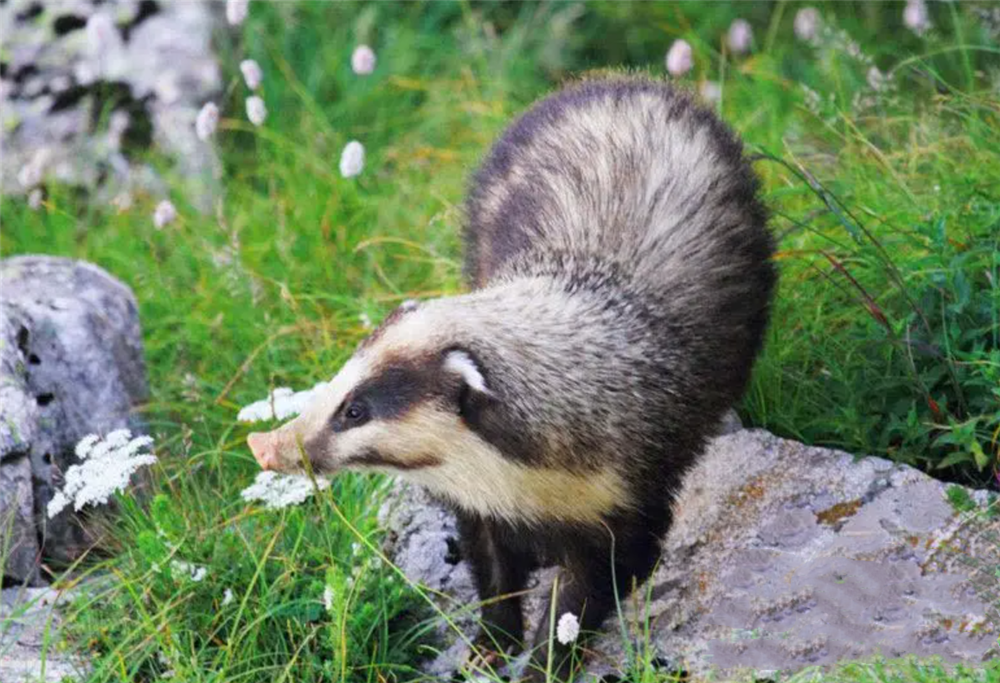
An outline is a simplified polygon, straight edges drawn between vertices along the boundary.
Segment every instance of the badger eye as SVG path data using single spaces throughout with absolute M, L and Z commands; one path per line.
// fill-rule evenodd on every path
M 349 405 L 345 411 L 344 416 L 347 421 L 355 423 L 364 420 L 367 414 L 365 408 L 361 403 L 356 402 Z

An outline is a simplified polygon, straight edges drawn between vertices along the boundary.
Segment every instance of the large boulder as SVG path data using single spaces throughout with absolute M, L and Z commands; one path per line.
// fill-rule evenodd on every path
M 23 256 L 0 260 L 0 290 L 4 293 L 0 310 L 0 502 L 0 548 L 7 548 L 4 578 L 35 583 L 41 555 L 64 562 L 73 560 L 91 541 L 86 529 L 69 510 L 49 520 L 44 512 L 68 467 L 75 462 L 74 445 L 91 432 L 102 434 L 124 426 L 141 432 L 131 411 L 148 396 L 137 305 L 131 290 L 99 267 L 83 262 L 46 256 Z
M 760 431 L 741 430 L 716 437 L 675 503 L 676 521 L 665 542 L 662 562 L 650 581 L 623 605 L 624 623 L 610 618 L 588 661 L 591 673 L 621 675 L 640 656 L 694 673 L 732 676 L 750 672 L 767 675 L 871 655 L 939 655 L 947 661 L 975 664 L 998 656 L 1000 589 L 993 573 L 1000 562 L 1000 514 L 986 513 L 987 492 L 966 491 L 979 509 L 960 514 L 947 502 L 945 485 L 909 467 L 873 457 L 858 460 L 845 453 L 807 446 Z M 415 489 L 402 487 L 383 510 L 383 522 L 389 527 L 389 554 L 410 578 L 433 589 L 440 607 L 469 636 L 476 625 L 468 607 L 477 602 L 469 570 L 459 556 L 454 519 Z M 458 668 L 468 652 L 452 626 L 441 623 L 442 654 L 427 665 L 428 673 L 446 677 Z M 527 610 L 532 628 L 547 608 L 552 569 L 536 574 Z
M 56 3 L 36 0 L 10 0 L 0 4 L 0 32 L 4 37 L 4 74 L 0 82 L 0 105 L 4 156 L 0 184 L 4 193 L 26 193 L 53 181 L 83 189 L 97 201 L 129 202 L 133 193 L 167 194 L 164 181 L 145 160 L 153 148 L 174 158 L 179 177 L 190 180 L 189 194 L 203 209 L 209 207 L 219 163 L 211 146 L 196 139 L 194 121 L 201 106 L 221 91 L 221 73 L 212 50 L 212 35 L 219 13 L 210 2 L 149 0 L 60 0 Z

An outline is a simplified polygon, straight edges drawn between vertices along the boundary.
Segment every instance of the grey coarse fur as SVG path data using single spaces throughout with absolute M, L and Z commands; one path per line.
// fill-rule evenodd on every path
M 469 298 L 496 309 L 499 325 L 479 332 L 474 347 L 488 373 L 487 382 L 520 417 L 522 453 L 529 459 L 558 453 L 560 464 L 579 457 L 596 466 L 617 459 L 630 477 L 646 479 L 652 465 L 657 488 L 672 484 L 725 412 L 742 394 L 766 324 L 776 274 L 770 261 L 773 245 L 754 175 L 735 136 L 716 117 L 671 86 L 642 78 L 618 78 L 584 81 L 540 102 L 506 131 L 473 179 L 467 209 L 467 273 L 473 285 L 483 289 Z M 640 462 L 651 451 L 673 459 L 671 472 L 660 462 Z

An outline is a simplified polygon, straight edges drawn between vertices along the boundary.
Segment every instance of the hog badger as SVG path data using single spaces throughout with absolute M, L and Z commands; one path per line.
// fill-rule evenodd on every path
M 464 556 L 470 563 L 484 607 L 478 643 L 491 658 L 523 643 L 524 629 L 520 595 L 531 570 L 543 563 L 560 565 L 554 618 L 572 612 L 584 632 L 597 630 L 618 600 L 649 576 L 659 556 L 659 542 L 671 523 L 671 498 L 722 417 L 743 392 L 766 327 L 776 275 L 771 260 L 773 249 L 756 178 L 733 132 L 683 92 L 651 79 L 619 76 L 581 81 L 538 102 L 503 134 L 473 178 L 466 207 L 466 267 L 471 293 L 401 305 L 368 337 L 306 412 L 273 432 L 250 434 L 249 445 L 263 469 L 301 471 L 305 457 L 316 474 L 331 475 L 344 469 L 378 471 L 403 477 L 452 507 L 458 517 Z M 567 672 L 568 645 L 547 642 L 551 627 L 546 617 L 533 641 L 535 671 Z

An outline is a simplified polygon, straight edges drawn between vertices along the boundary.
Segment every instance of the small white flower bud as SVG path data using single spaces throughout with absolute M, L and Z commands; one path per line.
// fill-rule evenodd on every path
M 821 16 L 818 10 L 813 7 L 806 7 L 797 11 L 794 20 L 794 32 L 797 38 L 802 41 L 809 42 L 813 41 L 817 36 L 821 21 Z
M 215 133 L 219 120 L 220 113 L 216 104 L 212 102 L 208 102 L 202 107 L 197 116 L 195 124 L 196 134 L 201 141 L 206 141 Z
M 671 46 L 666 56 L 666 70 L 673 76 L 677 77 L 682 76 L 691 70 L 693 66 L 693 51 L 690 45 L 687 41 L 681 39 L 675 41 Z
M 229 24 L 234 26 L 242 24 L 248 15 L 249 7 L 249 0 L 227 0 L 226 7 L 226 17 Z
M 246 99 L 246 108 L 247 116 L 251 123 L 256 126 L 262 125 L 267 115 L 267 111 L 264 101 L 261 97 L 254 95 Z
M 931 26 L 927 6 L 923 0 L 908 0 L 903 15 L 903 22 L 905 26 L 918 35 L 923 35 Z
M 257 90 L 261 83 L 263 78 L 263 73 L 260 67 L 256 61 L 252 59 L 245 59 L 240 64 L 240 69 L 247 87 L 251 90 Z
M 368 45 L 359 45 L 353 52 L 351 58 L 351 67 L 355 74 L 362 75 L 366 75 L 370 74 L 374 71 L 377 60 L 375 53 Z
M 365 152 L 363 145 L 357 141 L 350 141 L 343 149 L 339 165 L 340 174 L 345 178 L 355 177 L 360 174 L 364 166 Z
M 750 50 L 753 38 L 752 29 L 748 21 L 741 19 L 736 19 L 732 23 L 729 29 L 727 37 L 727 43 L 730 50 L 733 54 L 740 55 L 747 53 Z
M 153 217 L 154 225 L 158 230 L 174 221 L 177 216 L 177 211 L 173 204 L 168 200 L 163 200 L 156 206 Z

